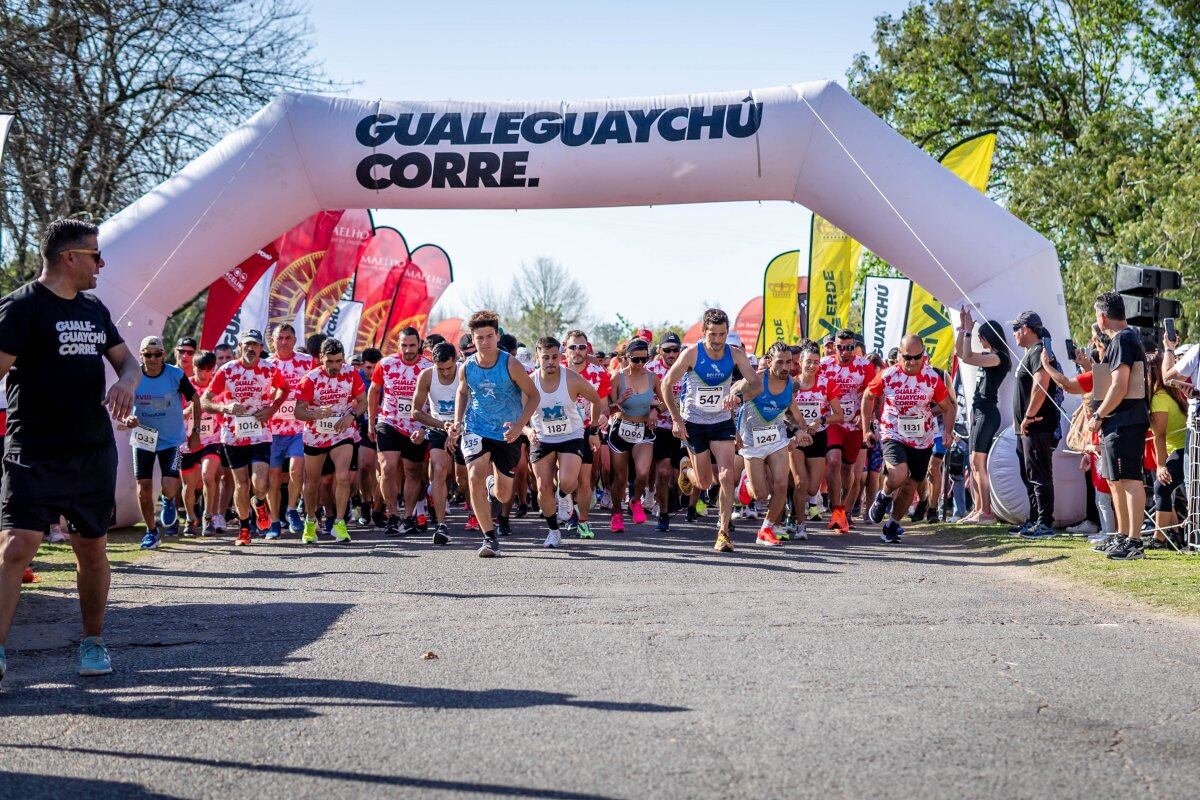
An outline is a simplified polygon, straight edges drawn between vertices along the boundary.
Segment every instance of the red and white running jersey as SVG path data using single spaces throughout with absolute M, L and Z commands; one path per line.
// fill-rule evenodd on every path
M 590 362 L 585 362 L 583 369 L 579 374 L 592 385 L 600 396 L 604 404 L 600 413 L 604 414 L 607 410 L 607 398 L 611 388 L 611 378 L 608 372 L 602 368 Z M 591 419 L 591 412 L 590 403 L 581 397 L 577 399 L 577 404 L 586 425 Z M 571 369 L 565 357 L 561 363 L 564 369 Z
M 271 404 L 276 389 L 282 389 L 287 397 L 288 389 L 286 381 L 279 371 L 260 360 L 252 367 L 246 366 L 238 359 L 226 363 L 216 371 L 208 389 L 219 402 L 237 402 L 247 409 L 245 416 L 249 416 Z M 242 446 L 272 441 L 269 424 L 259 424 L 255 433 L 239 434 L 236 430 L 246 428 L 240 421 L 245 417 L 226 416 L 220 439 L 225 445 Z
M 288 436 L 300 434 L 304 427 L 304 422 L 295 419 L 291 412 L 292 405 L 299 382 L 307 373 L 317 366 L 315 359 L 309 355 L 297 352 L 289 359 L 283 359 L 277 356 L 265 359 L 266 363 L 276 368 L 284 378 L 289 388 L 289 401 L 269 422 L 272 436 Z
M 646 365 L 646 369 L 659 377 L 660 381 L 664 379 L 669 369 L 664 363 L 660 357 L 657 357 Z M 671 416 L 667 411 L 659 414 L 657 427 L 669 430 L 671 429 Z M 672 386 L 672 391 L 677 401 L 683 403 L 681 399 L 684 391 L 685 386 L 684 382 L 686 377 Z
M 222 429 L 225 424 L 225 419 L 224 415 L 201 412 L 200 449 L 220 442 Z M 193 417 L 189 407 L 185 405 L 183 411 L 185 427 L 185 440 L 180 446 L 180 452 L 186 454 L 192 452 L 187 441 L 193 431 Z M 209 384 L 201 384 L 193 375 L 189 377 L 198 394 L 202 394 L 213 380 L 210 374 Z
M 345 363 L 337 375 L 331 376 L 322 368 L 313 369 L 300 380 L 296 396 L 311 406 L 331 406 L 334 410 L 334 417 L 340 417 L 351 411 L 355 400 L 365 394 L 366 388 L 357 369 Z M 338 433 L 324 429 L 328 424 L 323 420 L 308 420 L 303 422 L 303 444 L 312 447 L 328 447 L 343 441 L 359 441 L 358 424 L 352 424 L 345 430 Z
M 825 373 L 818 370 L 813 386 L 807 389 L 800 388 L 800 377 L 793 378 L 795 389 L 794 399 L 807 425 L 815 427 L 815 433 L 825 430 L 827 425 L 820 422 L 821 418 L 831 415 L 831 403 L 838 399 L 837 386 L 830 381 Z
M 855 357 L 849 364 L 843 365 L 834 359 L 828 363 L 822 360 L 821 374 L 835 387 L 838 399 L 845 418 L 841 426 L 848 430 L 856 430 L 860 429 L 861 403 L 863 394 L 876 375 L 876 368 L 867 358 Z
M 941 403 L 949 394 L 944 382 L 937 372 L 926 364 L 916 375 L 907 375 L 899 365 L 887 368 L 877 376 L 867 390 L 877 398 L 883 397 L 883 405 L 881 417 L 881 435 L 883 440 L 898 441 L 915 448 L 923 449 L 933 446 L 936 430 L 931 404 Z
M 384 358 L 376 367 L 371 380 L 374 385 L 381 387 L 381 398 L 376 424 L 387 424 L 400 433 L 411 434 L 422 426 L 413 419 L 413 400 L 420 371 L 434 366 L 433 362 L 422 356 L 413 364 L 406 363 L 399 354 Z

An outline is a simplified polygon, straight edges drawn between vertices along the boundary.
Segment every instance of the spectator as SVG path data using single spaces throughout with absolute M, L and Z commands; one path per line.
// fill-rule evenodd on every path
M 1164 383 L 1160 355 L 1154 354 L 1148 358 L 1149 393 L 1151 397 L 1150 420 L 1156 469 L 1154 488 L 1155 530 L 1153 540 L 1149 545 L 1152 549 L 1165 546 L 1167 536 L 1175 533 L 1178 520 L 1174 503 L 1176 490 L 1182 485 L 1184 474 L 1184 455 L 1186 440 L 1187 403 L 1181 391 Z
M 971 409 L 970 442 L 970 465 L 971 487 L 976 506 L 971 513 L 962 518 L 961 522 L 969 524 L 993 524 L 996 520 L 991 510 L 990 485 L 987 469 L 987 460 L 991 447 L 1000 431 L 1001 418 L 998 406 L 998 394 L 1001 386 L 1011 370 L 1011 361 L 1004 342 L 1002 329 L 997 321 L 987 321 L 980 326 L 979 340 L 982 350 L 977 352 L 971 346 L 972 332 L 976 321 L 965 307 L 960 312 L 960 324 L 955 347 L 956 356 L 964 363 L 979 368 Z
M 1050 377 L 1042 363 L 1042 338 L 1048 336 L 1039 315 L 1033 311 L 1025 311 L 1010 323 L 1016 341 L 1026 352 L 1017 369 L 1017 383 L 1014 398 L 1013 418 L 1018 444 L 1017 449 L 1018 461 L 1029 499 L 1029 520 L 1010 532 L 1031 538 L 1054 536 L 1053 524 L 1054 498 L 1052 454 L 1059 437 L 1060 409 L 1049 393 Z

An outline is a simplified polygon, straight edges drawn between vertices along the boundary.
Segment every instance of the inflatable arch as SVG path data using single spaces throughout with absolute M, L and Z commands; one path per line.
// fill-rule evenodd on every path
M 1036 308 L 1056 334 L 1067 330 L 1057 255 L 1051 243 L 912 145 L 832 81 L 733 92 L 583 101 L 502 103 L 374 101 L 296 94 L 282 95 L 184 169 L 102 225 L 100 238 L 107 264 L 97 290 L 133 347 L 142 336 L 159 332 L 171 312 L 265 242 L 322 208 L 521 209 L 622 206 L 756 200 L 794 201 L 820 214 L 955 309 L 969 296 L 988 318 L 1007 320 L 1026 308 Z M 1082 481 L 1066 462 L 1057 469 L 1063 515 L 1077 519 L 1083 514 Z M 119 523 L 139 518 L 130 485 L 119 486 Z M 1025 502 L 1020 483 L 997 486 L 1007 508 Z

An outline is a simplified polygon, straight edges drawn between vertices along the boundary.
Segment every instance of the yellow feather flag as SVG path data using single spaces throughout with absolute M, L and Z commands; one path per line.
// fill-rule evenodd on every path
M 763 287 L 763 320 L 755 351 L 758 356 L 764 355 L 768 347 L 779 340 L 791 345 L 799 343 L 798 320 L 798 270 L 799 250 L 780 253 L 769 262 L 764 272 Z
M 810 242 L 807 337 L 818 340 L 845 327 L 848 323 L 855 275 L 862 251 L 862 245 L 819 215 L 813 214 Z
M 954 340 L 953 329 L 949 315 L 944 306 L 922 287 L 913 283 L 905 333 L 915 333 L 923 339 L 932 366 L 948 371 L 952 362 Z M 981 192 L 986 191 L 996 146 L 996 132 L 986 132 L 967 139 L 951 147 L 939 160 L 946 168 Z

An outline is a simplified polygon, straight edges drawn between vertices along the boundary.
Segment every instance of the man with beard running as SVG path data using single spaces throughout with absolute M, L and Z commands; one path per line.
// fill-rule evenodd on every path
M 725 312 L 715 308 L 706 310 L 703 317 L 703 338 L 699 343 L 683 352 L 668 372 L 662 383 L 669 386 L 687 378 L 682 406 L 671 392 L 662 393 L 670 411 L 675 435 L 686 442 L 690 456 L 681 462 L 679 488 L 683 494 L 690 495 L 693 486 L 708 488 L 719 481 L 719 521 L 715 549 L 719 552 L 733 552 L 729 531 L 736 484 L 740 476 L 735 469 L 735 445 L 736 431 L 732 410 L 741 404 L 742 399 L 730 393 L 735 369 L 746 379 L 745 387 L 753 393 L 760 391 L 761 381 L 742 349 L 728 346 L 729 320 Z
M 297 509 L 305 479 L 305 460 L 302 436 L 304 424 L 294 416 L 295 392 L 302 377 L 317 365 L 312 355 L 295 352 L 296 338 L 294 327 L 286 322 L 275 326 L 272 334 L 273 356 L 264 360 L 265 364 L 278 370 L 287 384 L 289 397 L 269 423 L 271 432 L 270 470 L 268 499 L 272 521 L 265 537 L 269 539 L 279 539 L 285 521 L 292 534 L 300 535 L 303 525 Z M 285 471 L 288 476 L 288 491 L 286 510 L 281 502 L 281 489 Z
M 499 316 L 493 311 L 478 311 L 467 321 L 476 352 L 460 366 L 454 425 L 450 432 L 460 437 L 460 446 L 467 464 L 472 509 L 476 511 L 485 542 L 477 553 L 481 557 L 499 556 L 500 545 L 494 529 L 493 515 L 487 509 L 495 511 L 512 497 L 514 471 L 521 451 L 516 443 L 537 407 L 539 393 L 529 376 L 517 360 L 499 349 Z
M 585 437 L 586 428 L 597 428 L 601 399 L 591 383 L 572 370 L 563 368 L 560 343 L 554 337 L 544 337 L 537 342 L 536 350 L 538 367 L 530 376 L 538 393 L 537 405 L 526 430 L 531 443 L 530 456 L 537 479 L 538 505 L 548 529 L 544 547 L 555 548 L 560 546 L 559 509 L 577 489 L 581 474 L 583 450 L 590 446 Z M 577 402 L 580 398 L 586 400 L 590 410 L 590 419 L 586 426 Z
M 925 363 L 926 355 L 922 339 L 910 333 L 901 341 L 899 365 L 886 368 L 868 386 L 861 403 L 862 439 L 870 444 L 876 436 L 871 428 L 877 402 L 883 402 L 880 423 L 885 470 L 884 488 L 877 494 L 868 511 L 868 518 L 875 523 L 881 522 L 890 508 L 892 517 L 883 526 L 881 538 L 886 543 L 900 543 L 904 530 L 899 524 L 912 502 L 918 484 L 925 480 L 933 451 L 935 432 L 934 409 L 941 414 L 946 430 L 953 430 L 955 403 L 939 373 Z
M 601 399 L 599 407 L 593 415 L 593 404 L 582 398 L 577 401 L 582 418 L 586 420 L 597 419 L 597 425 L 588 427 L 585 436 L 585 444 L 580 453 L 582 462 L 578 484 L 574 494 L 574 503 L 577 516 L 577 536 L 582 539 L 594 539 L 594 534 L 589 523 L 589 513 L 594 496 L 595 478 L 600 468 L 601 446 L 597 430 L 606 425 L 611 378 L 608 372 L 589 359 L 590 345 L 586 334 L 580 330 L 571 330 L 566 335 L 566 354 L 565 365 L 578 374 L 591 385 Z
M 838 401 L 844 416 L 843 423 L 830 425 L 827 429 L 827 461 L 826 478 L 829 490 L 831 515 L 828 527 L 845 534 L 851 531 L 846 507 L 853 508 L 857 476 L 865 463 L 859 413 L 865 388 L 877 377 L 875 367 L 868 359 L 856 356 L 857 339 L 852 331 L 845 329 L 837 333 L 835 339 L 835 356 L 822 362 L 822 370 L 827 380 L 836 387 Z M 861 455 L 864 459 L 863 464 L 858 463 Z
M 447 522 L 447 500 L 451 477 L 457 477 L 458 486 L 467 487 L 467 479 L 465 463 L 454 437 L 449 433 L 453 426 L 455 405 L 459 382 L 455 347 L 447 341 L 434 346 L 432 352 L 434 366 L 419 373 L 414 399 L 414 417 L 416 421 L 427 426 L 432 472 L 432 491 L 437 522 L 432 540 L 434 545 L 445 545 L 450 543 L 449 529 Z M 427 403 L 429 411 L 424 411 Z

